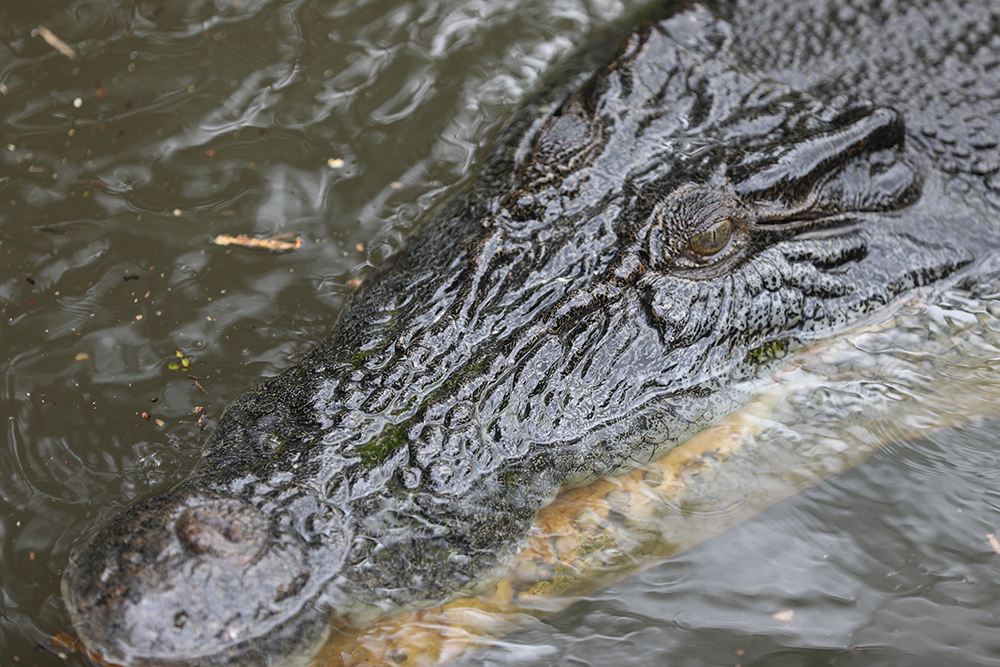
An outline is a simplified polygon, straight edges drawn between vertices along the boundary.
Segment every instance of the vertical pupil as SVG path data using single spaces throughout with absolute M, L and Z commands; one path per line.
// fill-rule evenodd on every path
M 698 255 L 707 256 L 714 255 L 726 247 L 731 236 L 732 228 L 731 220 L 727 217 L 719 219 L 706 229 L 692 236 L 689 241 L 690 249 Z

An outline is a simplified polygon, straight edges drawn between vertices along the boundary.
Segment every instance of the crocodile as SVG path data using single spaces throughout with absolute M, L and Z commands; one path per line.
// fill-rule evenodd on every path
M 525 543 L 537 513 L 563 488 L 630 471 L 660 457 L 747 402 L 777 368 L 806 346 L 876 320 L 919 291 L 958 282 L 1000 246 L 1000 8 L 987 0 L 735 0 L 704 4 L 671 3 L 660 16 L 628 32 L 609 62 L 583 55 L 523 107 L 503 130 L 476 183 L 427 219 L 356 291 L 326 339 L 294 367 L 252 389 L 229 406 L 191 474 L 163 495 L 137 503 L 93 533 L 75 550 L 63 577 L 63 594 L 82 643 L 110 662 L 131 666 L 302 665 L 321 648 L 333 617 L 355 623 L 476 594 L 491 587 Z

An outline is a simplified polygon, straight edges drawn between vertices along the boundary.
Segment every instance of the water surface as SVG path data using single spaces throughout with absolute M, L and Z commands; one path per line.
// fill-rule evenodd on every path
M 84 657 L 35 650 L 67 623 L 58 584 L 73 544 L 132 501 L 165 491 L 191 468 L 224 407 L 252 384 L 289 366 L 323 337 L 356 279 L 383 260 L 413 224 L 470 181 L 504 118 L 593 33 L 636 11 L 642 3 L 607 0 L 382 0 L 356 1 L 173 0 L 132 2 L 43 0 L 0 5 L 0 417 L 0 663 L 88 666 Z M 672 665 L 991 664 L 999 658 L 1000 562 L 986 535 L 1000 531 L 996 421 L 976 420 L 965 426 L 889 447 L 864 464 L 653 570 L 605 591 L 488 651 L 467 656 L 464 665 Z M 210 239 L 220 233 L 302 237 L 302 248 L 285 256 L 213 246 Z M 36 33 L 43 24 L 75 50 L 74 60 L 56 51 Z

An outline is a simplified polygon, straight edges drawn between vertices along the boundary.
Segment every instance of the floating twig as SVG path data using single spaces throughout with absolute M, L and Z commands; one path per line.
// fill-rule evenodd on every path
M 37 29 L 37 33 L 52 47 L 70 59 L 76 59 L 76 51 L 51 31 L 40 24 Z
M 276 237 L 269 239 L 262 239 L 245 236 L 246 235 L 233 236 L 226 234 L 222 234 L 213 239 L 214 244 L 223 246 L 236 245 L 250 249 L 281 253 L 293 251 L 301 247 L 302 245 L 301 237 L 296 237 L 294 242 L 281 241 Z
M 188 377 L 193 380 L 195 384 L 201 391 L 207 395 L 210 393 L 203 387 L 199 381 L 201 377 L 190 375 Z

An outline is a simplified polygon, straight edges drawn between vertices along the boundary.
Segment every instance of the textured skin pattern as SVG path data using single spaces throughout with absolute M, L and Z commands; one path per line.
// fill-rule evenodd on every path
M 331 614 L 359 620 L 474 593 L 489 586 L 524 542 L 537 512 L 562 487 L 629 470 L 663 454 L 746 402 L 774 368 L 803 346 L 873 317 L 913 290 L 953 276 L 999 245 L 992 187 L 997 164 L 997 14 L 986 3 L 838 3 L 759 0 L 714 8 L 685 4 L 661 22 L 640 27 L 628 37 L 612 61 L 589 78 L 570 73 L 554 83 L 513 120 L 476 186 L 429 221 L 358 290 L 329 338 L 297 366 L 244 395 L 228 409 L 193 475 L 167 494 L 138 505 L 113 520 L 74 556 L 63 585 L 82 639 L 115 662 L 132 665 L 269 664 L 273 656 L 305 658 L 321 639 Z
M 984 2 L 909 2 L 902 0 L 828 0 L 824 2 L 796 2 L 792 0 L 761 3 L 743 0 L 730 10 L 731 20 L 740 27 L 736 48 L 745 62 L 794 87 L 820 97 L 847 92 L 892 106 L 905 114 L 911 142 L 932 157 L 937 167 L 948 174 L 963 175 L 955 184 L 973 186 L 994 204 L 1000 203 L 1000 151 L 997 146 L 1000 129 L 1000 4 Z M 764 34 L 781 35 L 777 40 L 752 38 Z

